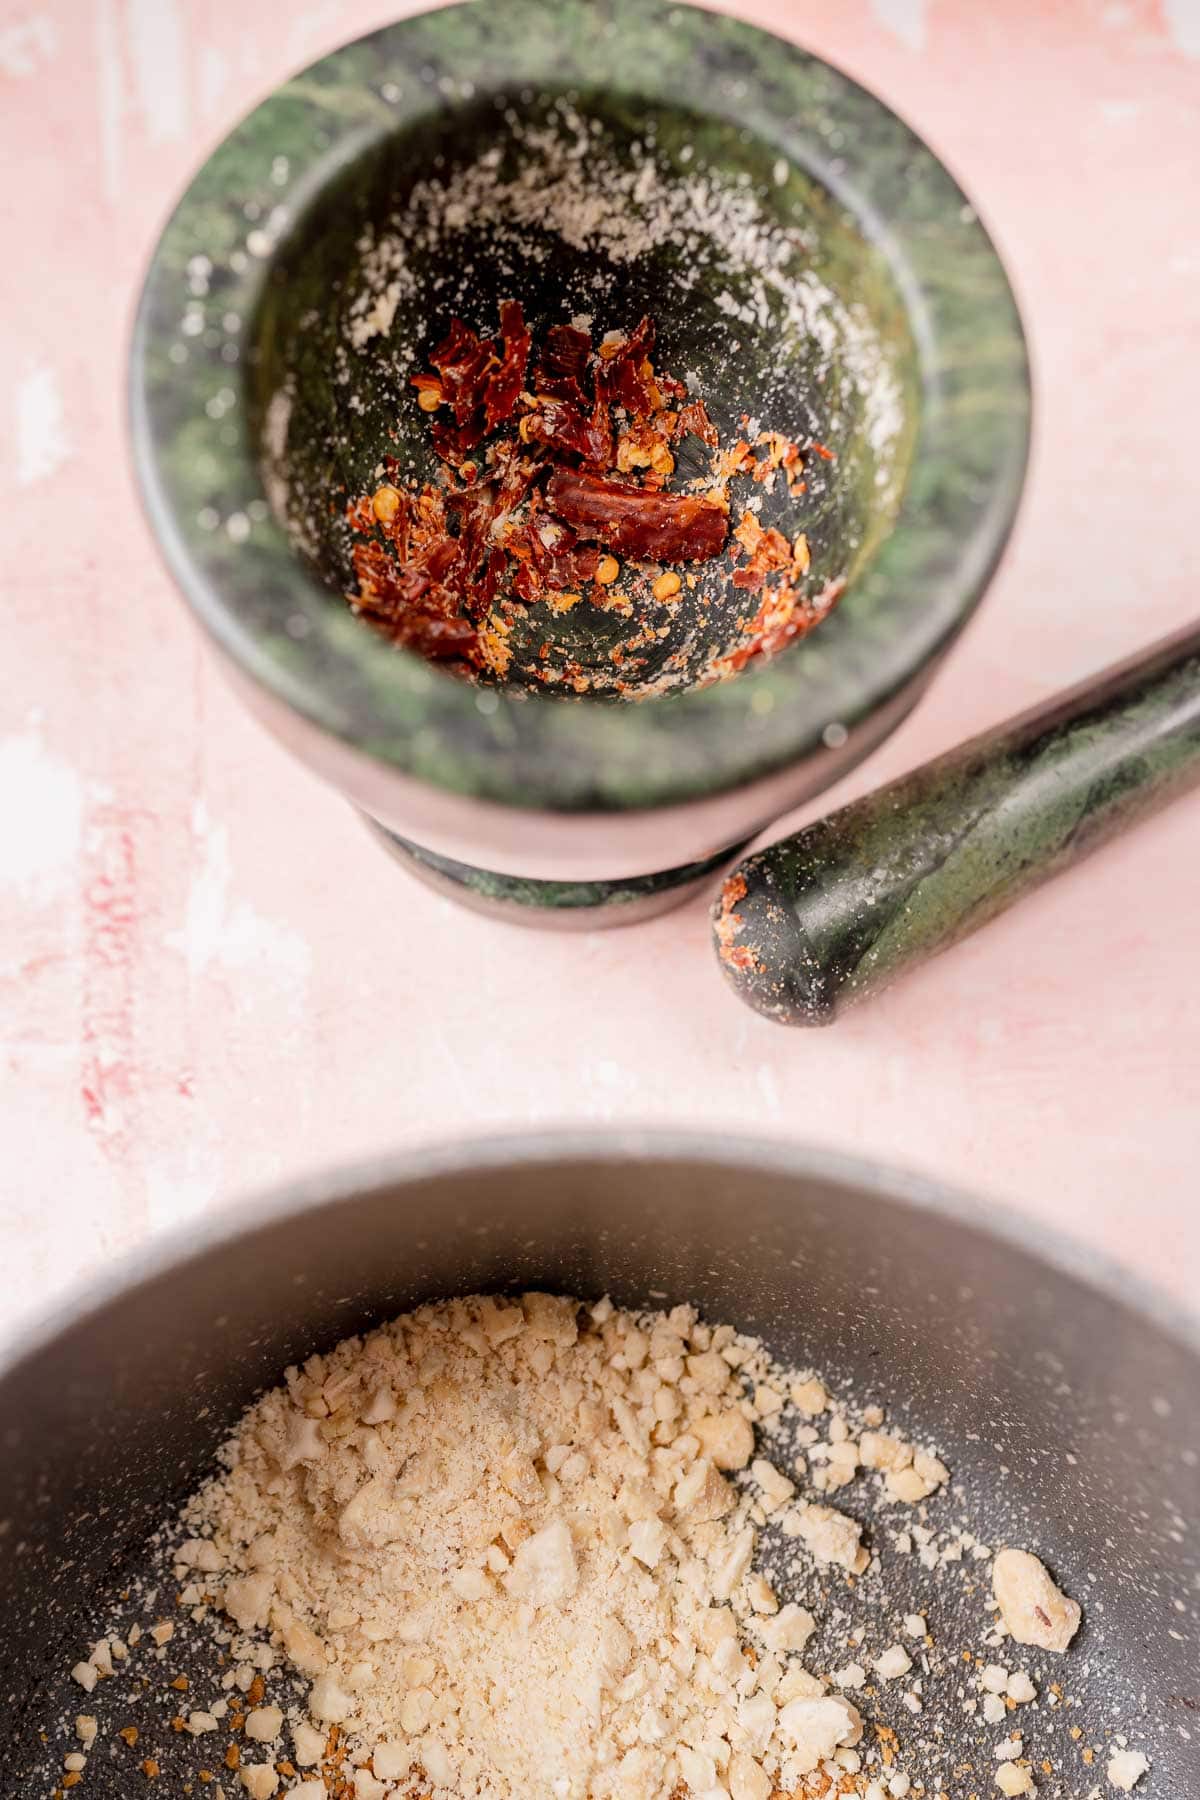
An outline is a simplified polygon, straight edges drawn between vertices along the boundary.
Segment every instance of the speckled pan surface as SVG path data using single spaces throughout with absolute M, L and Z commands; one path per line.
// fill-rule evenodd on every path
M 1144 1800 L 1184 1800 L 1200 1787 L 1197 1633 L 1200 1393 L 1196 1325 L 1089 1254 L 930 1184 L 799 1147 L 613 1130 L 600 1133 L 461 1144 L 298 1184 L 149 1253 L 0 1355 L 0 1517 L 10 1522 L 0 1549 L 0 1792 L 40 1800 L 55 1785 L 82 1700 L 68 1672 L 127 1588 L 163 1566 L 145 1540 L 203 1475 L 242 1408 L 288 1364 L 435 1295 L 540 1287 L 632 1305 L 695 1301 L 708 1316 L 762 1336 L 776 1355 L 887 1407 L 891 1421 L 944 1454 L 956 1485 L 931 1510 L 931 1527 L 968 1522 L 991 1548 L 1013 1543 L 1038 1552 L 1084 1608 L 1080 1636 L 1064 1659 L 1005 1645 L 997 1661 L 1034 1670 L 1042 1700 L 1013 1718 L 1039 1760 L 1039 1800 L 1078 1800 L 1103 1779 L 1103 1755 L 1087 1766 L 1081 1753 L 1123 1731 L 1152 1757 Z M 205 1662 L 184 1630 L 162 1663 L 137 1663 L 159 1679 L 144 1695 L 127 1678 L 103 1682 L 85 1704 L 103 1723 L 82 1794 L 122 1800 L 146 1786 L 136 1764 L 152 1753 L 172 1794 L 225 1741 L 170 1730 L 178 1698 L 164 1683 L 186 1672 L 200 1694 Z M 946 1789 L 958 1800 L 992 1793 L 993 1747 L 1005 1731 L 962 1709 L 958 1668 L 927 1686 L 924 1715 L 905 1710 L 901 1682 L 879 1683 L 869 1710 L 909 1744 L 939 1721 L 965 1769 Z M 978 1648 L 988 1608 L 970 1555 L 939 1582 L 876 1521 L 893 1612 L 924 1609 L 946 1645 Z M 836 1631 L 836 1591 L 820 1576 L 807 1602 Z M 839 1507 L 862 1516 L 864 1496 L 852 1486 L 837 1493 Z M 135 1752 L 115 1734 L 135 1719 L 144 1729 Z M 1050 1705 L 1049 1682 L 1062 1685 L 1064 1704 Z
M 1028 376 L 1021 328 L 1003 271 L 970 205 L 935 157 L 886 107 L 825 64 L 744 24 L 654 0 L 485 0 L 400 22 L 322 60 L 268 99 L 213 153 L 168 224 L 149 273 L 134 344 L 133 415 L 137 460 L 150 516 L 187 597 L 219 644 L 267 695 L 382 763 L 457 794 L 555 811 L 665 806 L 740 785 L 809 757 L 832 722 L 850 731 L 915 682 L 972 611 L 1003 545 L 1019 495 L 1028 440 Z M 260 319 L 265 285 L 291 227 L 340 170 L 370 156 L 397 133 L 444 123 L 492 91 L 566 92 L 582 87 L 710 121 L 714 140 L 748 131 L 748 156 L 781 158 L 843 208 L 903 299 L 911 345 L 916 437 L 897 524 L 873 549 L 840 607 L 806 643 L 732 681 L 632 707 L 523 697 L 503 689 L 483 695 L 374 639 L 302 564 L 266 504 L 255 441 L 246 353 L 250 322 Z

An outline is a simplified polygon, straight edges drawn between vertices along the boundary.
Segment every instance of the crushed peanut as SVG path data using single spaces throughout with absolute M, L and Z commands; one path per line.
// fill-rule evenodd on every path
M 904 1612 L 882 1587 L 884 1547 L 933 1573 L 960 1563 L 966 1593 L 980 1594 L 979 1561 L 992 1561 L 993 1590 L 1010 1638 L 1065 1650 L 1079 1612 L 1027 1552 L 992 1552 L 961 1525 L 937 1532 L 929 1500 L 950 1478 L 945 1465 L 815 1378 L 779 1370 L 756 1342 L 702 1322 L 691 1307 L 637 1315 L 531 1292 L 518 1301 L 473 1298 L 432 1305 L 305 1362 L 253 1406 L 224 1454 L 225 1468 L 184 1508 L 185 1535 L 167 1540 L 188 1642 L 203 1627 L 220 1647 L 210 1687 L 202 1673 L 141 1683 L 150 1695 L 193 1690 L 199 1709 L 171 1720 L 180 1749 L 225 1724 L 223 1795 L 302 1800 L 506 1800 L 904 1800 L 997 1789 L 1010 1800 L 1039 1791 L 1032 1770 L 1058 1767 L 1024 1749 L 1039 1720 L 1014 1713 L 1038 1698 L 1031 1674 L 1000 1663 L 1006 1631 L 981 1625 L 982 1655 L 956 1645 L 931 1607 Z M 1004 1730 L 959 1763 L 930 1681 L 951 1670 L 966 1718 Z M 1117 1737 L 1107 1771 L 1111 1786 L 1129 1792 L 1150 1764 Z M 122 1659 L 110 1632 L 72 1672 L 86 1687 Z M 162 1617 L 146 1636 L 154 1670 L 175 1627 Z M 83 1779 L 87 1757 L 69 1752 L 62 1787 Z M 74 1732 L 88 1751 L 98 1722 L 79 1714 Z M 204 1571 L 204 1606 L 189 1596 L 188 1570 Z M 809 1497 L 852 1488 L 843 1509 Z M 1077 1704 L 1053 1682 L 1048 1704 Z M 129 1724 L 117 1734 L 132 1748 L 140 1732 Z M 157 1758 L 143 1758 L 142 1774 L 158 1779 Z M 1024 1638 L 1030 1606 L 1040 1637 Z M 913 1499 L 894 1489 L 911 1475 Z
M 992 1570 L 993 1593 L 1005 1627 L 1017 1642 L 1060 1653 L 1066 1650 L 1080 1623 L 1082 1609 L 1057 1587 L 1044 1565 L 1028 1551 L 1007 1548 L 1000 1551 L 994 1559 Z

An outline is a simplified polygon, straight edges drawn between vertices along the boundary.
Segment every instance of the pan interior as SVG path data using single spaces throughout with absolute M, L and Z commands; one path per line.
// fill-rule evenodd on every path
M 1028 1752 L 1052 1764 L 1038 1779 L 1038 1795 L 1077 1800 L 1104 1774 L 1081 1763 L 1080 1748 L 1126 1730 L 1154 1759 L 1148 1797 L 1200 1790 L 1200 1740 L 1195 1731 L 1199 1395 L 1195 1355 L 1130 1308 L 952 1215 L 895 1204 L 852 1176 L 675 1155 L 628 1163 L 595 1154 L 379 1181 L 329 1204 L 278 1219 L 162 1272 L 72 1325 L 0 1381 L 0 1514 L 6 1519 L 0 1770 L 5 1794 L 44 1796 L 60 1776 L 77 1712 L 95 1712 L 102 1724 L 85 1791 L 116 1800 L 135 1778 L 118 1728 L 135 1723 L 172 1793 L 205 1762 L 204 1742 L 165 1727 L 165 1681 L 213 1666 L 208 1627 L 179 1631 L 149 1692 L 119 1675 L 85 1699 L 68 1672 L 98 1637 L 158 1604 L 164 1617 L 179 1617 L 159 1527 L 203 1476 L 244 1406 L 290 1362 L 430 1297 L 535 1286 L 634 1305 L 695 1301 L 707 1316 L 760 1336 L 783 1363 L 820 1369 L 832 1388 L 884 1406 L 894 1427 L 935 1448 L 952 1467 L 953 1487 L 929 1512 L 938 1537 L 966 1525 L 987 1545 L 1034 1549 L 1084 1606 L 1084 1626 L 1065 1659 L 1007 1645 L 997 1660 L 1033 1671 L 1042 1698 L 1019 1717 Z M 926 1683 L 924 1714 L 914 1719 L 893 1683 L 870 1699 L 869 1716 L 910 1742 L 940 1723 L 955 1764 L 972 1765 L 948 1793 L 990 1792 L 996 1730 L 963 1711 L 959 1652 L 978 1653 L 989 1610 L 986 1562 L 932 1573 L 873 1522 L 884 1571 L 879 1593 L 860 1597 L 883 1646 L 905 1611 L 924 1612 L 951 1657 Z M 812 1667 L 837 1650 L 836 1593 L 816 1578 L 793 1591 L 822 1621 Z M 835 1497 L 842 1510 L 866 1517 L 853 1485 Z M 1049 1705 L 1049 1682 L 1061 1684 L 1062 1704 Z
M 537 351 L 549 326 L 583 320 L 597 342 L 650 316 L 658 327 L 654 362 L 704 399 L 725 448 L 763 429 L 835 449 L 836 462 L 809 455 L 804 495 L 742 479 L 732 485 L 733 511 L 754 500 L 762 525 L 806 536 L 811 559 L 806 596 L 850 580 L 892 527 L 903 493 L 917 422 L 916 356 L 907 313 L 885 254 L 826 187 L 746 129 L 688 110 L 602 92 L 538 93 L 496 92 L 408 124 L 339 168 L 312 199 L 279 252 L 252 335 L 250 412 L 261 443 L 268 492 L 300 555 L 341 605 L 356 586 L 346 502 L 377 487 L 386 455 L 417 485 L 437 475 L 429 424 L 411 384 L 455 316 L 483 335 L 495 332 L 502 300 L 519 299 Z M 641 699 L 728 675 L 725 658 L 745 644 L 757 602 L 732 584 L 724 558 L 695 565 L 696 583 L 666 604 L 652 599 L 653 569 L 624 568 L 621 588 L 633 615 L 588 594 L 565 613 L 543 599 L 503 609 L 509 662 L 481 679 L 583 700 Z

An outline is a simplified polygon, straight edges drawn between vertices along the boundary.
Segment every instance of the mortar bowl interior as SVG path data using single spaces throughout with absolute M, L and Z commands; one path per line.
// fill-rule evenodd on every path
M 970 202 L 931 150 L 884 104 L 820 60 L 738 21 L 657 0 L 483 0 L 405 19 L 326 57 L 268 97 L 214 152 L 186 192 L 154 251 L 131 358 L 134 448 L 147 511 L 173 573 L 253 709 L 292 749 L 388 831 L 471 865 L 547 881 L 647 875 L 712 856 L 837 777 L 899 723 L 983 595 L 1013 521 L 1028 449 L 1029 385 L 1023 331 L 1002 265 Z M 840 601 L 816 628 L 772 657 L 735 658 L 756 605 L 707 564 L 677 599 L 633 620 L 584 599 L 563 613 L 540 601 L 513 611 L 509 662 L 481 688 L 385 640 L 346 604 L 354 585 L 346 501 L 375 487 L 387 454 L 417 482 L 433 472 L 428 423 L 410 385 L 454 314 L 491 333 L 503 298 L 520 299 L 537 342 L 548 325 L 586 316 L 597 339 L 654 317 L 655 361 L 704 397 L 727 445 L 753 425 L 834 449 L 836 460 L 807 457 L 805 494 L 756 487 L 762 523 L 807 536 L 812 594 L 845 582 Z

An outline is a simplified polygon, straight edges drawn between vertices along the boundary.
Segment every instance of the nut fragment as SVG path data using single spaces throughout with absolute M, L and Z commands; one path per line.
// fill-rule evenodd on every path
M 868 1567 L 869 1555 L 860 1542 L 862 1527 L 858 1522 L 835 1509 L 819 1505 L 808 1505 L 785 1521 L 785 1531 L 800 1538 L 806 1545 L 818 1565 L 834 1564 L 854 1574 L 862 1573 Z
M 245 1729 L 246 1736 L 253 1740 L 266 1743 L 275 1741 L 282 1731 L 283 1717 L 281 1709 L 275 1705 L 259 1707 L 250 1712 L 246 1718 Z
M 1080 1624 L 1081 1612 L 1079 1605 L 1058 1588 L 1047 1570 L 1037 1557 L 1023 1550 L 1004 1548 L 994 1559 L 992 1571 L 993 1593 L 1005 1627 L 1017 1642 L 1060 1653 L 1066 1650 Z
M 691 1427 L 692 1434 L 698 1438 L 703 1449 L 717 1469 L 728 1471 L 740 1470 L 750 1462 L 754 1447 L 754 1428 L 738 1411 L 709 1415 L 695 1422 Z
M 574 1594 L 578 1583 L 578 1573 L 570 1531 L 564 1520 L 557 1516 L 547 1525 L 523 1542 L 517 1549 L 512 1568 L 504 1578 L 506 1587 L 514 1597 L 528 1601 L 535 1606 L 561 1606 Z
M 340 1687 L 332 1675 L 322 1675 L 313 1683 L 309 1697 L 309 1710 L 314 1719 L 326 1723 L 338 1723 L 347 1718 L 353 1709 L 353 1701 Z
M 880 1677 L 885 1680 L 892 1680 L 907 1674 L 912 1668 L 912 1661 L 902 1645 L 895 1643 L 876 1658 L 874 1666 Z
M 1128 1749 L 1119 1749 L 1109 1759 L 1106 1769 L 1107 1779 L 1114 1788 L 1128 1793 L 1150 1769 L 1149 1759 L 1141 1752 Z
M 269 1800 L 277 1791 L 279 1783 L 278 1774 L 272 1766 L 264 1764 L 243 1766 L 239 1771 L 239 1780 L 243 1789 L 251 1796 L 251 1800 Z
M 235 1577 L 226 1584 L 223 1597 L 223 1608 L 244 1632 L 260 1628 L 267 1624 L 273 1595 L 273 1584 L 270 1577 L 264 1573 L 256 1573 L 241 1577 Z
M 751 1475 L 761 1491 L 764 1510 L 770 1514 L 794 1497 L 796 1490 L 795 1484 L 785 1476 L 767 1459 L 757 1458 L 751 1464 Z
M 757 1760 L 746 1752 L 737 1752 L 731 1757 L 729 1771 L 729 1790 L 732 1800 L 769 1800 L 775 1785 Z
M 856 1708 L 848 1701 L 840 1697 L 791 1699 L 781 1710 L 778 1717 L 778 1726 L 783 1735 L 794 1747 L 796 1765 L 800 1773 L 805 1774 L 813 1771 L 840 1746 L 853 1746 L 862 1738 L 862 1720 Z
M 326 1740 L 324 1735 L 306 1722 L 300 1722 L 292 1726 L 293 1761 L 302 1767 L 308 1767 L 318 1763 L 324 1752 Z
M 1032 1794 L 1036 1791 L 1033 1779 L 1028 1768 L 1012 1762 L 1003 1762 L 994 1773 L 994 1784 L 1011 1800 L 1016 1800 L 1016 1797 Z
M 824 1385 L 814 1377 L 794 1384 L 790 1391 L 791 1399 L 801 1413 L 808 1417 L 818 1416 L 828 1408 L 828 1396 Z

